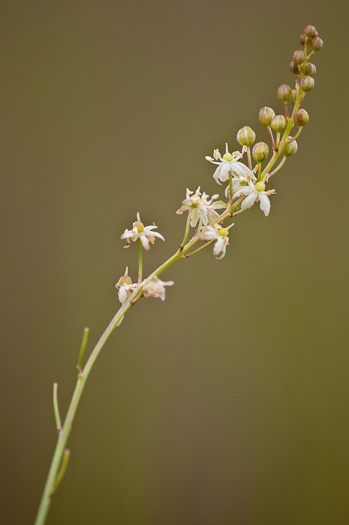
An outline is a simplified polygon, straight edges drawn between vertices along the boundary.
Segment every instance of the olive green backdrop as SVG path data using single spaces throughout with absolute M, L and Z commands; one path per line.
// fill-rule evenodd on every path
M 64 414 L 75 383 L 75 366 L 84 325 L 91 329 L 89 350 L 119 306 L 114 286 L 127 264 L 135 278 L 137 249 L 124 250 L 120 235 L 140 211 L 146 225 L 155 222 L 164 236 L 144 258 L 147 273 L 175 251 L 183 235 L 185 219 L 175 214 L 188 188 L 216 192 L 212 167 L 203 157 L 227 142 L 236 150 L 235 132 L 245 124 L 254 127 L 258 140 L 267 140 L 267 133 L 258 121 L 258 110 L 266 104 L 283 111 L 275 93 L 279 84 L 295 82 L 288 66 L 305 24 L 315 24 L 326 44 L 313 60 L 318 67 L 315 90 L 304 101 L 311 118 L 299 140 L 300 148 L 276 178 L 271 215 L 266 219 L 257 207 L 236 219 L 226 257 L 219 263 L 209 250 L 168 270 L 163 277 L 175 281 L 164 302 L 152 299 L 139 302 L 107 344 L 87 384 L 69 443 L 72 453 L 69 469 L 51 508 L 48 525 L 341 525 L 349 522 L 348 261 L 347 6 L 345 1 L 320 2 L 152 1 L 12 1 L 0 2 L 1 103 L 2 321 L 1 382 L 1 523 L 12 525 L 33 523 L 56 439 L 51 399 L 53 382 L 58 380 L 61 409 Z

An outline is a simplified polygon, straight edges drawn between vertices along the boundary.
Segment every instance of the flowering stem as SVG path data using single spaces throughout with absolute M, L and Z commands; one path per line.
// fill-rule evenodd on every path
M 300 135 L 302 131 L 303 127 L 299 127 L 298 131 L 294 137 L 288 141 L 288 144 L 292 142 L 297 139 Z
M 270 127 L 266 128 L 268 129 L 268 133 L 269 133 L 272 145 L 273 151 L 276 151 L 277 148 L 275 144 L 273 135 L 272 131 Z
M 184 255 L 184 258 L 188 258 L 198 253 L 204 249 L 211 245 L 215 242 L 216 242 L 216 239 L 210 240 L 212 241 L 207 242 L 197 249 L 192 252 L 188 254 Z
M 182 249 L 187 241 L 189 233 L 190 227 L 190 223 L 192 211 L 192 209 L 190 209 L 188 213 L 186 224 L 186 226 L 183 240 L 180 246 L 180 249 Z
M 143 268 L 142 248 L 142 244 L 140 239 L 138 239 L 138 282 L 139 284 L 142 280 Z
M 252 163 L 251 152 L 251 148 L 249 147 L 247 148 L 247 152 L 248 166 L 251 171 L 252 171 Z
M 286 162 L 287 158 L 285 155 L 277 167 L 270 173 L 269 174 L 269 178 L 275 174 L 284 164 Z
M 233 187 L 232 178 L 232 174 L 233 173 L 229 172 L 229 205 L 231 205 L 233 200 Z

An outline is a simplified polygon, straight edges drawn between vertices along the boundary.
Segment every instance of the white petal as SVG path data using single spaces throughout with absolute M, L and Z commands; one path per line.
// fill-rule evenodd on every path
M 147 251 L 148 251 L 150 247 L 150 243 L 146 235 L 141 235 L 140 237 L 143 248 Z
M 256 190 L 255 192 L 251 192 L 244 200 L 241 205 L 241 209 L 247 209 L 252 207 L 256 200 L 258 195 Z
M 260 192 L 259 197 L 260 204 L 260 208 L 264 213 L 265 216 L 268 216 L 270 211 L 271 206 L 270 201 L 268 197 L 265 192 Z
M 241 186 L 241 188 L 236 192 L 234 196 L 235 198 L 240 197 L 243 195 L 248 195 L 255 192 L 254 188 L 252 188 L 248 186 Z
M 231 163 L 232 172 L 236 175 L 242 177 L 247 177 L 245 176 L 253 177 L 253 175 L 252 173 L 246 165 L 237 161 Z
M 219 181 L 221 168 L 221 163 L 216 169 L 213 175 L 213 177 L 218 184 L 221 185 L 221 182 Z

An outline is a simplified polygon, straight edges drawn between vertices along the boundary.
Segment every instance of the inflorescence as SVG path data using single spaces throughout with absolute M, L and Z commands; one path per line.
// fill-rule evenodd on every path
M 251 127 L 245 126 L 238 131 L 236 136 L 238 143 L 243 147 L 241 151 L 230 152 L 227 143 L 223 154 L 216 148 L 211 156 L 206 156 L 206 160 L 217 166 L 213 175 L 217 184 L 227 183 L 224 194 L 226 200 L 218 200 L 218 193 L 210 197 L 204 192 L 200 193 L 200 187 L 194 192 L 187 189 L 185 198 L 176 214 L 188 213 L 186 228 L 183 241 L 177 253 L 146 279 L 142 280 L 142 248 L 149 250 L 156 237 L 164 240 L 162 235 L 154 231 L 155 225 L 145 227 L 138 214 L 131 230 L 126 229 L 121 238 L 126 240 L 126 248 L 130 245 L 131 240 L 139 242 L 139 271 L 137 284 L 132 282 L 127 269 L 116 285 L 120 302 L 123 303 L 132 296 L 157 297 L 165 300 L 165 286 L 172 286 L 174 281 L 164 282 L 157 278 L 161 272 L 179 259 L 190 257 L 209 245 L 213 245 L 213 254 L 218 259 L 222 259 L 226 253 L 226 249 L 229 242 L 229 230 L 235 223 L 223 226 L 224 222 L 249 209 L 257 202 L 266 217 L 270 214 L 271 205 L 269 197 L 275 193 L 275 189 L 266 189 L 271 178 L 279 171 L 289 157 L 295 154 L 298 149 L 297 140 L 305 126 L 309 121 L 309 113 L 301 107 L 307 93 L 314 88 L 316 68 L 314 64 L 310 62 L 310 58 L 323 47 L 323 42 L 314 26 L 308 24 L 299 39 L 303 49 L 294 51 L 290 71 L 297 76 L 293 90 L 288 84 L 282 84 L 277 91 L 278 98 L 283 104 L 285 113 L 276 115 L 271 107 L 263 107 L 259 112 L 259 120 L 267 129 L 270 139 L 270 147 L 264 142 L 255 142 L 256 134 Z M 188 242 L 190 228 L 196 229 L 193 238 Z M 193 251 L 193 247 L 199 242 L 204 243 Z M 295 126 L 297 131 L 290 134 Z M 244 155 L 248 162 L 243 163 Z

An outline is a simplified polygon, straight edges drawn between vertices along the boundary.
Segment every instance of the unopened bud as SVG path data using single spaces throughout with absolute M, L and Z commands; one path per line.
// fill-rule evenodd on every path
M 285 130 L 287 123 L 286 117 L 282 115 L 278 115 L 274 117 L 271 123 L 271 127 L 275 132 L 280 133 Z
M 297 75 L 300 73 L 298 64 L 296 62 L 292 61 L 290 64 L 289 68 L 291 72 Z
M 269 152 L 269 148 L 267 144 L 263 142 L 257 142 L 253 148 L 252 153 L 254 158 L 257 163 L 262 163 L 268 156 Z
M 256 136 L 254 131 L 250 127 L 246 126 L 245 126 L 239 130 L 237 134 L 237 141 L 238 141 L 240 145 L 249 147 L 254 143 Z
M 309 76 L 306 76 L 301 79 L 300 85 L 303 91 L 307 92 L 312 90 L 314 88 L 315 82 L 313 78 Z
M 305 59 L 305 55 L 303 50 L 296 50 L 293 54 L 293 62 L 294 62 L 299 65 L 303 63 Z
M 313 64 L 309 62 L 308 62 L 305 67 L 305 75 L 312 76 L 314 76 L 316 73 L 316 66 Z
M 307 25 L 304 30 L 304 34 L 309 37 L 313 37 L 317 32 L 315 26 L 311 25 Z
M 259 119 L 261 123 L 267 127 L 270 127 L 272 119 L 274 118 L 275 114 L 275 113 L 272 108 L 268 107 L 263 107 L 259 112 Z
M 319 37 L 315 37 L 311 42 L 312 49 L 315 51 L 321 50 L 323 46 L 323 40 Z
M 310 40 L 304 33 L 300 36 L 299 40 L 300 44 L 304 46 L 309 44 L 310 42 Z
M 277 93 L 278 97 L 281 101 L 286 102 L 288 101 L 291 95 L 292 90 L 291 87 L 285 84 L 282 84 L 278 89 Z
M 283 150 L 283 152 L 284 156 L 288 157 L 296 153 L 298 149 L 298 145 L 296 141 L 294 140 L 291 142 L 286 144 Z M 290 139 L 293 137 L 289 137 Z
M 297 90 L 295 89 L 293 89 L 291 93 L 290 100 L 290 101 L 292 105 L 295 105 L 297 96 Z
M 299 125 L 301 127 L 305 125 L 309 122 L 309 115 L 306 110 L 302 109 L 301 109 L 297 111 L 293 116 L 295 123 Z

